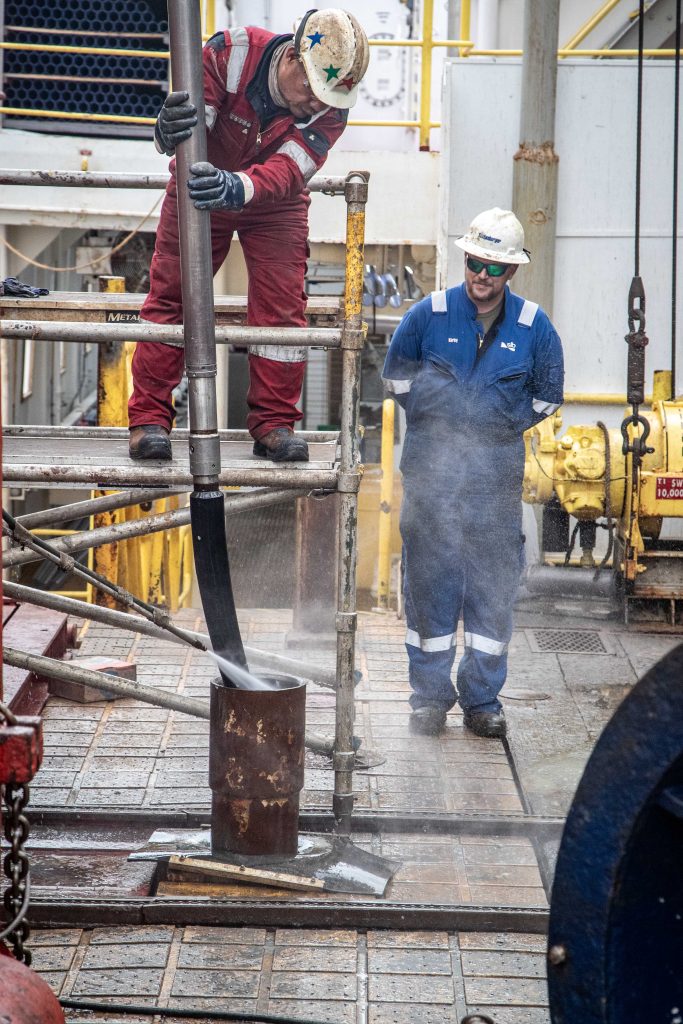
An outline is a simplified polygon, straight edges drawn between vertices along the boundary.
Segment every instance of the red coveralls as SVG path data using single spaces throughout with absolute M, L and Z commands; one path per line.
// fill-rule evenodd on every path
M 203 49 L 208 160 L 217 167 L 246 174 L 253 184 L 253 196 L 241 211 L 220 210 L 211 212 L 212 256 L 214 274 L 225 261 L 235 230 L 244 252 L 249 277 L 247 323 L 256 326 L 306 326 L 304 283 L 308 250 L 308 209 L 311 199 L 305 191 L 307 182 L 324 163 L 328 151 L 345 128 L 347 111 L 330 108 L 305 123 L 296 124 L 293 115 L 278 108 L 278 114 L 262 128 L 267 72 L 273 50 L 292 36 L 279 36 L 258 27 L 229 29 L 214 36 Z M 276 427 L 292 427 L 303 416 L 296 406 L 300 395 L 306 363 L 306 349 L 251 346 L 249 354 L 250 378 L 247 427 L 257 441 Z M 129 427 L 156 424 L 170 430 L 175 416 L 171 395 L 183 375 L 184 350 L 155 342 L 137 345 L 132 364 L 134 390 L 129 403 Z M 141 319 L 161 324 L 183 323 L 176 190 L 173 160 L 172 174 L 162 206 L 150 276 L 150 290 L 141 311 Z

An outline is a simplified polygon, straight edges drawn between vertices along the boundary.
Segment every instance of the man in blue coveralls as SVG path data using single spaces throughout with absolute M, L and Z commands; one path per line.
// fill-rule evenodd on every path
M 433 293 L 412 307 L 393 335 L 383 372 L 384 384 L 405 409 L 407 426 L 401 463 L 404 491 L 401 520 L 411 708 L 410 728 L 416 734 L 437 735 L 445 728 L 447 713 L 459 700 L 466 727 L 482 737 L 503 737 L 507 730 L 499 695 L 506 678 L 508 645 L 512 631 L 512 609 L 523 563 L 521 491 L 524 471 L 524 431 L 556 411 L 563 399 L 563 362 L 561 342 L 547 315 L 536 304 L 513 293 L 507 285 L 520 264 L 529 262 L 521 224 L 512 212 L 494 208 L 476 216 L 467 233 L 454 243 L 465 252 L 465 281 L 459 286 Z M 457 692 L 451 680 L 458 619 L 463 616 L 465 648 L 457 673 Z

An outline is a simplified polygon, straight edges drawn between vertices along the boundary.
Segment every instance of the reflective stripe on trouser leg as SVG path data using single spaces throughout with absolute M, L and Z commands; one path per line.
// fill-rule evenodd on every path
M 513 605 L 522 567 L 521 503 L 479 510 L 480 516 L 471 518 L 467 531 L 466 568 L 467 580 L 463 608 L 465 635 L 465 651 L 458 668 L 457 681 L 460 702 L 463 708 L 494 712 L 500 709 L 498 695 L 505 682 L 507 671 L 507 648 L 512 633 Z
M 456 692 L 450 677 L 455 655 L 455 630 L 462 601 L 462 575 L 458 570 L 457 554 L 459 531 L 447 507 L 437 508 L 433 502 L 433 494 L 411 487 L 409 482 L 404 488 L 404 498 L 401 513 L 401 531 L 404 544 L 404 588 L 407 626 L 406 647 L 409 659 L 409 679 L 412 690 L 410 705 L 415 708 L 431 703 L 442 705 L 447 710 L 456 703 Z

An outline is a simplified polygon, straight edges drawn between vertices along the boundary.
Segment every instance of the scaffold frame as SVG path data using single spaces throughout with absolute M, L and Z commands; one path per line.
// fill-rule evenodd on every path
M 355 647 L 358 492 L 362 472 L 359 449 L 359 400 L 361 355 L 365 334 L 361 313 L 364 263 L 365 214 L 368 194 L 368 172 L 354 170 L 344 177 L 314 176 L 307 189 L 330 195 L 343 195 L 346 203 L 345 288 L 341 326 L 278 329 L 231 326 L 217 327 L 217 342 L 236 344 L 287 344 L 342 350 L 340 432 L 306 432 L 303 436 L 313 444 L 323 444 L 328 452 L 324 463 L 278 466 L 238 459 L 221 471 L 220 485 L 266 488 L 284 488 L 305 492 L 320 489 L 339 492 L 337 547 L 336 679 L 333 812 L 339 831 L 349 835 L 353 808 Z M 4 427 L 3 476 L 5 483 L 46 485 L 96 485 L 103 490 L 119 487 L 136 488 L 187 487 L 193 483 L 189 470 L 172 470 L 167 463 L 131 464 L 128 471 L 120 472 L 101 466 L 59 467 L 58 473 L 43 465 L 12 467 L 11 454 L 13 441 L 34 431 L 36 437 L 61 439 L 94 438 L 114 444 L 124 443 L 128 431 L 120 428 Z M 0 320 L 0 337 L 27 338 L 45 342 L 68 341 L 109 345 L 140 333 L 140 340 L 182 343 L 182 329 L 153 325 L 80 323 L 76 319 L 51 325 L 44 320 Z M 40 172 L 0 170 L 0 184 L 159 189 L 165 186 L 166 175 L 113 175 L 58 171 Z M 220 431 L 221 443 L 243 445 L 248 442 L 247 431 Z M 21 300 L 0 297 L 0 309 L 15 309 Z M 174 432 L 175 444 L 183 443 L 187 432 Z M 175 515 L 170 521 L 176 526 L 184 517 Z

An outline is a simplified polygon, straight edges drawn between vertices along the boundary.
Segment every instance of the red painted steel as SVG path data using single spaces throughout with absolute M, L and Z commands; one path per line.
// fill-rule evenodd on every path
M 58 1000 L 47 983 L 39 975 L 10 956 L 0 956 L 0 1020 L 5 1024 L 64 1024 L 65 1020 L 64 1014 Z
M 32 780 L 42 763 L 43 747 L 42 720 L 38 717 L 30 716 L 18 716 L 15 724 L 10 725 L 5 722 L 0 722 L 0 784 L 27 784 Z

